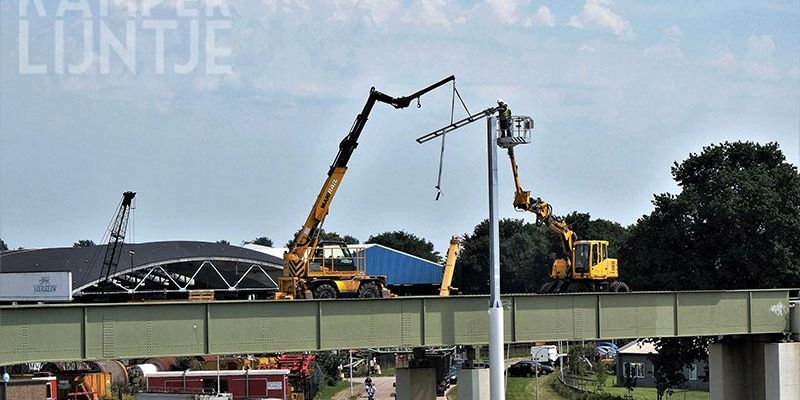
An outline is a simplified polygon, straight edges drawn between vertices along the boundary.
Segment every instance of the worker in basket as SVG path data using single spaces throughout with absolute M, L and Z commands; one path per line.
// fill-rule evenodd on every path
M 511 120 L 511 111 L 506 103 L 501 99 L 497 99 L 498 109 L 498 115 L 501 137 L 506 137 L 511 136 L 510 128 Z
M 374 386 L 370 377 L 367 377 L 365 381 L 365 390 L 368 397 L 368 400 L 375 400 L 376 390 Z

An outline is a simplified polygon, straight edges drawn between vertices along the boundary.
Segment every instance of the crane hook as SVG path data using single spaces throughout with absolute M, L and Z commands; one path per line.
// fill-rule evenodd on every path
M 417 99 L 417 108 L 421 108 L 421 104 L 419 96 Z

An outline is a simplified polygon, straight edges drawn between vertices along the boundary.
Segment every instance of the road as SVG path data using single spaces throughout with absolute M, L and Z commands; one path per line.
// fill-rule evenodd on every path
M 376 400 L 394 400 L 395 396 L 395 390 L 394 385 L 395 381 L 395 377 L 391 376 L 389 377 L 373 377 L 373 383 L 376 389 Z M 353 382 L 358 384 L 357 388 L 361 391 L 359 399 L 367 399 L 366 395 L 363 391 L 363 383 L 366 378 L 354 378 Z M 349 394 L 349 388 L 337 394 L 337 399 L 346 399 Z M 437 400 L 446 400 L 446 397 L 437 397 Z M 340 397 L 339 394 L 344 394 L 344 397 Z
M 395 389 L 394 387 L 395 377 L 391 376 L 387 377 L 372 377 L 376 390 L 376 400 L 394 400 L 395 396 Z M 354 386 L 355 393 L 360 393 L 359 399 L 366 399 L 367 397 L 363 390 L 364 377 L 360 377 L 356 378 L 353 378 Z M 349 388 L 337 394 L 336 399 L 346 400 L 349 393 Z M 518 361 L 524 360 L 526 358 L 513 358 L 505 360 L 505 368 Z M 446 400 L 446 397 L 437 397 L 437 400 Z

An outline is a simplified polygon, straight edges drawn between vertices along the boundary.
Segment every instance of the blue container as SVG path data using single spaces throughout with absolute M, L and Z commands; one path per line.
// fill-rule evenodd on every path
M 396 250 L 377 244 L 367 244 L 365 249 L 366 259 L 366 272 L 370 275 L 387 275 L 387 285 L 440 285 L 443 275 L 443 267 L 439 264 Z

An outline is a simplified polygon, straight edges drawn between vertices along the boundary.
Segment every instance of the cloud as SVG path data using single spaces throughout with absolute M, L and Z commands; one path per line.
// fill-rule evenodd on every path
M 708 64 L 713 67 L 721 69 L 726 71 L 730 71 L 734 70 L 737 64 L 737 56 L 727 49 L 720 52 L 710 60 Z
M 262 2 L 266 8 L 267 12 L 272 15 L 280 13 L 291 13 L 297 9 L 309 10 L 310 8 L 308 2 L 305 0 L 262 0 Z
M 673 25 L 663 30 L 665 38 L 671 41 L 675 42 L 679 42 L 683 37 L 683 31 L 678 25 Z
M 770 35 L 752 35 L 746 40 L 744 54 L 738 55 L 728 49 L 724 49 L 716 54 L 712 59 L 707 62 L 707 65 L 724 71 L 730 73 L 738 73 L 752 79 L 761 80 L 774 80 L 780 78 L 780 73 L 775 64 L 775 59 L 776 45 Z
M 411 6 L 403 19 L 403 22 L 412 23 L 430 26 L 438 26 L 448 28 L 455 24 L 465 23 L 466 19 L 465 16 L 451 17 L 458 14 L 450 9 L 451 5 L 450 0 L 416 0 Z
M 537 11 L 535 15 L 526 19 L 525 24 L 527 26 L 531 26 L 554 27 L 556 24 L 556 19 L 547 6 L 541 6 Z
M 774 79 L 778 77 L 778 71 L 774 64 L 774 55 L 776 48 L 774 41 L 770 35 L 751 35 L 746 42 L 746 58 L 743 67 L 745 73 L 754 78 L 759 79 Z
M 649 47 L 644 50 L 644 55 L 651 57 L 674 60 L 684 60 L 684 54 L 680 46 L 680 43 L 683 37 L 683 32 L 681 28 L 676 25 L 672 25 L 662 31 L 663 35 L 661 42 Z
M 529 4 L 529 0 L 485 0 L 485 4 L 489 6 L 495 16 L 505 25 L 515 25 L 521 22 L 523 26 L 528 27 L 536 26 L 547 27 L 552 27 L 556 25 L 556 20 L 548 6 L 540 6 L 535 14 L 522 18 L 520 16 L 527 13 L 523 9 Z
M 517 15 L 518 14 L 517 10 L 521 2 L 517 0 L 485 0 L 485 3 L 491 8 L 494 13 L 502 23 L 510 25 L 517 23 L 519 19 Z
M 402 6 L 399 0 L 336 0 L 334 3 L 334 13 L 333 20 L 344 21 L 348 20 L 353 16 L 357 14 L 361 15 L 365 21 L 377 25 L 383 24 L 391 19 L 391 18 Z
M 567 25 L 580 29 L 594 30 L 611 32 L 619 37 L 625 39 L 634 39 L 634 34 L 630 22 L 614 12 L 608 7 L 610 0 L 587 0 L 579 14 L 571 17 Z
M 762 36 L 751 35 L 746 42 L 746 48 L 749 56 L 753 58 L 764 59 L 769 59 L 775 51 L 775 45 L 771 35 L 760 35 Z

